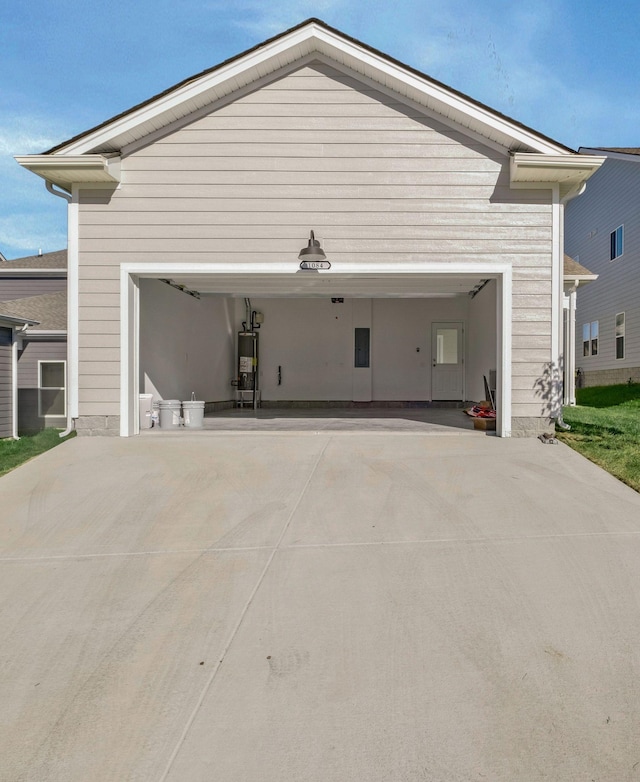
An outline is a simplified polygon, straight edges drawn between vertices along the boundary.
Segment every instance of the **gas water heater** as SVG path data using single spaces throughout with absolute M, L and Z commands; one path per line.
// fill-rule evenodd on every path
M 258 386 L 258 332 L 243 331 L 238 333 L 238 376 L 237 385 L 238 391 L 244 392 L 239 395 L 239 400 L 244 401 L 250 401 L 245 397 L 250 396 L 253 406 L 256 407 L 258 398 L 257 394 Z

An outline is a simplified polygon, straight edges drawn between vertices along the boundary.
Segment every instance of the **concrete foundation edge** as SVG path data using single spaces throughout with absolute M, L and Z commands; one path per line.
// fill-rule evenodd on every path
M 120 432 L 120 416 L 115 415 L 79 416 L 74 422 L 76 432 L 78 436 L 119 436 Z
M 576 381 L 576 388 L 584 387 L 603 386 L 631 383 L 640 383 L 640 366 L 638 367 L 630 367 L 610 369 L 594 370 L 582 370 L 581 374 Z
M 120 417 L 112 415 L 104 416 L 81 416 L 75 420 L 75 430 L 79 436 L 118 436 L 120 429 Z M 553 433 L 555 429 L 554 419 L 543 417 L 514 417 L 511 422 L 511 437 L 536 437 L 543 433 Z
M 537 437 L 541 434 L 546 433 L 555 433 L 555 423 L 553 419 L 545 417 L 513 417 L 511 423 L 511 437 Z

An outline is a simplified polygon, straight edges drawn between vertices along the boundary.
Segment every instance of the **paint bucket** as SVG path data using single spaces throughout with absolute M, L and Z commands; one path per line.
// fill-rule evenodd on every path
M 184 424 L 185 428 L 195 429 L 199 429 L 203 428 L 205 402 L 192 399 L 187 401 L 182 401 Z
M 179 428 L 181 421 L 181 405 L 180 400 L 160 400 L 158 405 L 159 411 L 159 422 L 161 428 L 172 429 Z

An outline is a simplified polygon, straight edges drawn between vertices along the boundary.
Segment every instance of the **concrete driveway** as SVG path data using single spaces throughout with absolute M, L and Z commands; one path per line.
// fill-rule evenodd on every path
M 457 436 L 396 433 L 257 433 L 186 434 L 125 439 L 89 438 L 72 440 L 0 479 L 0 779 L 15 782 L 212 782 L 362 782 L 593 780 L 615 782 L 640 779 L 640 496 L 563 446 L 542 445 L 538 440 L 501 440 L 474 432 Z

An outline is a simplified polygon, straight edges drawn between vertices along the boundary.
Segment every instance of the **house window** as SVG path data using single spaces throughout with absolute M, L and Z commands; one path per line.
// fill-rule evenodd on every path
M 0 327 L 0 346 L 11 346 L 13 341 L 12 336 L 12 329 L 5 327 Z
M 625 355 L 625 313 L 620 313 L 616 315 L 615 332 L 616 354 L 616 359 L 624 359 Z
M 598 346 L 599 324 L 598 320 L 583 325 L 583 356 L 594 356 L 598 355 Z
M 585 357 L 590 356 L 590 324 L 583 324 L 583 356 Z
M 624 233 L 623 226 L 620 226 L 610 234 L 610 261 L 619 257 L 623 254 L 623 249 Z
M 39 361 L 38 366 L 38 415 L 42 417 L 47 416 L 66 417 L 66 361 Z

